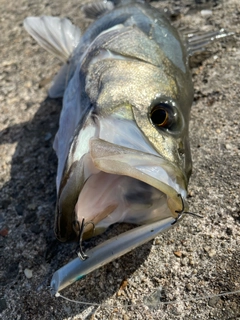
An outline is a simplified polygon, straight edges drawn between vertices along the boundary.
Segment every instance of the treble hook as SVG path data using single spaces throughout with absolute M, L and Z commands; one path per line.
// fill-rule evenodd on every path
M 202 218 L 204 217 L 195 213 L 189 212 L 184 211 L 185 206 L 184 203 L 183 199 L 181 194 L 177 194 L 179 195 L 177 196 L 181 198 L 182 205 L 182 209 L 180 211 L 176 210 L 175 212 L 179 214 L 178 215 L 174 222 L 171 224 L 173 225 L 178 222 L 178 221 L 182 216 L 183 214 L 187 214 L 198 217 L 198 218 Z
M 83 218 L 81 225 L 81 227 L 79 221 L 74 221 L 74 223 L 78 225 L 79 230 L 78 243 L 79 251 L 76 249 L 78 257 L 83 260 L 85 260 L 89 257 L 84 253 L 82 246 L 82 239 L 84 231 L 84 229 L 88 224 L 92 224 L 93 226 L 93 233 L 95 229 L 95 225 L 92 221 L 85 223 L 84 224 L 85 219 Z

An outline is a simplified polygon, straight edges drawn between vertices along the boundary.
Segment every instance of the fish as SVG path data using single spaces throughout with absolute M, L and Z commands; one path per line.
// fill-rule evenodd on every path
M 59 128 L 54 141 L 54 146 L 58 159 L 57 180 L 57 201 L 55 221 L 55 234 L 60 241 L 79 241 L 101 234 L 111 225 L 118 223 L 128 223 L 143 226 L 148 226 L 155 223 L 169 221 L 171 226 L 178 222 L 184 213 L 188 213 L 187 189 L 192 169 L 192 164 L 189 140 L 189 128 L 190 112 L 193 100 L 193 86 L 189 60 L 189 55 L 211 40 L 212 36 L 199 36 L 188 42 L 171 23 L 165 14 L 144 1 L 121 0 L 123 1 L 99 1 L 85 5 L 83 9 L 86 16 L 94 20 L 84 33 L 68 19 L 48 16 L 25 18 L 24 27 L 36 41 L 44 48 L 64 62 L 63 66 L 55 78 L 49 92 L 50 98 L 63 97 L 63 105 L 59 122 Z M 82 252 L 81 258 L 86 258 Z

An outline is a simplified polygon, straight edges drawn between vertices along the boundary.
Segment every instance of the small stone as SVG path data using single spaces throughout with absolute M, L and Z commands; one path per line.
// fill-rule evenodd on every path
M 8 234 L 8 229 L 6 228 L 4 228 L 0 230 L 0 236 L 6 237 Z
M 194 262 L 192 259 L 189 259 L 189 265 L 194 266 L 195 263 Z
M 32 272 L 32 270 L 26 268 L 24 271 L 24 273 L 27 279 L 31 279 L 33 275 Z
M 124 290 L 128 284 L 128 281 L 125 279 L 124 279 L 121 284 L 120 289 L 120 290 Z
M 182 259 L 181 262 L 181 263 L 183 266 L 188 265 L 189 261 L 190 260 L 186 257 Z
M 209 306 L 213 307 L 217 304 L 220 299 L 220 297 L 219 296 L 215 296 L 215 297 L 210 298 L 208 304 Z
M 228 150 L 232 149 L 231 148 L 231 145 L 229 144 L 225 144 L 225 148 Z
M 113 264 L 114 268 L 117 268 L 115 269 L 119 268 L 119 263 L 114 261 Z
M 31 81 L 26 81 L 25 84 L 24 84 L 26 88 L 31 88 L 33 84 Z
M 216 255 L 217 252 L 215 250 L 211 249 L 208 253 L 209 257 L 211 258 Z
M 189 197 L 193 197 L 194 195 L 194 191 L 190 190 L 188 193 L 188 195 Z
M 35 203 L 31 203 L 33 204 L 30 204 L 26 207 L 30 210 L 35 210 L 37 206 Z
M 176 256 L 179 258 L 182 256 L 182 252 L 178 251 L 175 251 L 174 254 Z
M 211 16 L 212 16 L 212 10 L 201 10 L 201 16 L 205 18 L 207 18 Z
M 187 291 L 191 291 L 192 290 L 192 286 L 190 284 L 186 284 L 186 289 Z

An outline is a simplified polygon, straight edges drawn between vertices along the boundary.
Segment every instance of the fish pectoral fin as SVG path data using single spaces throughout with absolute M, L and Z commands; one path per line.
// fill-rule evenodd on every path
M 87 18 L 91 19 L 95 19 L 104 14 L 114 9 L 114 4 L 110 1 L 96 1 L 91 3 L 85 4 L 82 8 L 82 10 L 86 17 Z
M 67 63 L 65 63 L 61 68 L 54 78 L 51 86 L 48 92 L 50 98 L 58 98 L 63 97 L 64 92 L 68 83 L 69 77 L 69 64 Z
M 79 28 L 73 25 L 69 19 L 47 16 L 43 16 L 41 17 L 27 17 L 24 21 L 24 26 L 28 33 L 45 49 L 56 56 L 65 63 L 67 61 L 78 44 L 81 36 L 81 32 Z

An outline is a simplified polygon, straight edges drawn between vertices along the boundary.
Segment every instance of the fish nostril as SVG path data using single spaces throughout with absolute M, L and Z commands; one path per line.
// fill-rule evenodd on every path
M 184 157 L 185 153 L 185 150 L 180 148 L 179 147 L 178 152 L 180 156 L 180 157 Z

